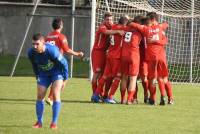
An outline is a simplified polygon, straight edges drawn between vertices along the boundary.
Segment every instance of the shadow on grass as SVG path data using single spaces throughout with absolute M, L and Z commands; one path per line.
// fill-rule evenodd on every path
M 16 99 L 4 98 L 0 98 L 0 103 L 6 103 L 21 104 L 35 104 L 36 100 L 32 99 Z M 91 103 L 91 101 L 79 100 L 61 100 L 63 104 L 64 103 L 89 103 L 87 104 Z M 27 103 L 27 102 L 31 102 L 32 103 Z
M 15 104 L 30 104 L 28 105 L 32 104 L 36 104 L 35 103 L 36 100 L 32 99 L 16 99 L 4 98 L 0 98 L 0 103 L 4 103 Z
M 91 103 L 91 101 L 79 100 L 62 100 L 63 103 L 87 103 L 87 104 Z
M 31 126 L 25 125 L 0 125 L 0 128 L 31 128 Z

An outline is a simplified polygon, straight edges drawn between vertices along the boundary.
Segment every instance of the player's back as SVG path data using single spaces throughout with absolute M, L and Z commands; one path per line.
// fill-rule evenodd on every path
M 145 34 L 146 34 L 147 48 L 147 59 L 157 59 L 161 56 L 158 56 L 162 53 L 163 45 L 163 38 L 162 40 L 163 36 L 162 34 L 163 29 L 161 28 L 159 24 L 157 25 L 148 26 L 148 27 Z
M 103 34 L 107 31 L 105 30 L 109 30 L 110 29 L 105 26 L 106 25 L 101 24 L 98 28 L 95 35 L 95 42 L 93 48 L 95 50 L 100 50 L 104 51 L 107 50 L 109 43 L 109 35 Z
M 132 29 L 134 28 L 128 27 L 126 29 L 126 34 L 125 32 L 122 48 L 122 56 L 127 57 L 134 56 L 132 55 L 139 54 L 139 47 L 142 37 L 141 33 L 136 30 Z
M 45 40 L 46 42 L 57 46 L 62 54 L 67 50 L 68 50 L 68 46 L 67 41 L 65 35 L 62 34 L 57 31 L 54 31 L 52 32 L 47 35 Z
M 113 34 L 115 35 L 110 35 L 110 43 L 109 47 L 107 51 L 107 56 L 111 58 L 120 58 L 121 56 L 121 51 L 123 40 L 123 36 L 119 34 Z M 126 26 L 120 24 L 116 24 L 112 26 L 112 30 L 124 30 Z

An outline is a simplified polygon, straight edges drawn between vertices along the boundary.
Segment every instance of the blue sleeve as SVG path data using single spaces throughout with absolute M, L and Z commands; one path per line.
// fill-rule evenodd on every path
M 34 73 L 36 77 L 37 80 L 37 78 L 39 73 L 38 70 L 37 65 L 34 61 L 33 52 L 34 54 L 33 49 L 29 49 L 28 53 L 28 57 L 32 65 L 32 68 Z
M 53 59 L 55 63 L 56 61 L 60 66 L 61 64 L 64 79 L 67 79 L 68 77 L 68 66 L 67 61 L 64 57 L 60 52 L 58 48 L 55 46 L 53 46 L 51 45 L 48 50 L 49 50 L 49 53 L 52 59 L 52 61 Z

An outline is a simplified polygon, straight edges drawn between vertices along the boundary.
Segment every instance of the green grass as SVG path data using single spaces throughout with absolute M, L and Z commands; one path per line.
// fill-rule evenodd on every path
M 118 104 L 114 105 L 106 104 L 94 104 L 89 102 L 91 94 L 90 82 L 86 79 L 81 79 L 75 78 L 69 80 L 62 94 L 62 107 L 58 123 L 58 130 L 54 131 L 50 130 L 49 126 L 51 119 L 51 106 L 45 105 L 44 128 L 37 130 L 30 127 L 36 122 L 35 109 L 36 86 L 34 77 L 0 77 L 0 134 L 49 134 L 53 133 L 60 134 L 200 134 L 200 87 L 191 85 L 173 85 L 175 101 L 175 105 L 171 106 L 168 105 L 164 106 L 151 106 L 143 104 L 142 92 L 141 85 L 139 85 L 139 105 L 122 105 Z M 119 100 L 119 94 L 117 91 L 116 99 Z
M 12 55 L 0 55 L 0 76 L 9 76 L 11 74 L 12 68 L 14 64 L 15 60 L 16 57 Z M 20 57 L 15 71 L 14 76 L 33 76 L 33 72 L 32 69 L 31 64 L 27 57 Z M 88 77 L 89 75 L 89 61 L 81 61 L 80 59 L 76 59 L 74 58 L 73 75 L 75 77 Z M 68 60 L 69 70 L 70 72 L 70 60 Z

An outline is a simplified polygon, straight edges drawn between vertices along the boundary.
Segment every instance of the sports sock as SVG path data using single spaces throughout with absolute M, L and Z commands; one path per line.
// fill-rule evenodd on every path
M 109 91 L 112 83 L 113 77 L 112 79 L 111 77 L 107 79 L 105 85 L 104 93 L 104 97 L 106 97 L 107 99 Z
M 97 96 L 101 94 L 103 90 L 104 85 L 106 80 L 103 78 L 102 77 L 99 81 L 98 85 L 95 92 L 95 96 L 96 94 Z
M 144 98 L 148 98 L 148 81 L 142 81 L 142 85 L 144 90 Z
M 111 99 L 113 99 L 113 97 L 119 85 L 120 81 L 120 79 L 114 79 L 114 80 L 111 86 L 111 90 L 110 90 L 108 98 Z
M 133 96 L 133 100 L 137 100 L 138 87 L 137 83 L 136 85 L 136 89 L 135 92 Z
M 92 86 L 93 94 L 94 94 L 97 87 L 97 81 L 92 81 Z
M 54 101 L 53 104 L 52 109 L 53 113 L 52 118 L 52 123 L 58 124 L 57 123 L 57 122 L 59 114 L 61 107 L 61 102 L 59 101 Z
M 44 101 L 38 101 L 40 100 L 36 101 L 36 112 L 38 123 L 41 123 L 42 125 L 43 116 L 44 110 L 45 104 L 44 106 Z
M 158 83 L 161 96 L 163 96 L 164 98 L 165 94 L 165 85 L 163 81 L 159 80 L 158 79 Z
M 128 94 L 127 99 L 128 102 L 131 102 L 134 95 L 136 91 L 137 90 L 128 90 Z
M 149 85 L 150 93 L 150 99 L 154 101 L 155 101 L 156 97 L 156 86 L 150 83 Z
M 120 89 L 121 95 L 121 103 L 125 102 L 125 99 L 126 89 L 122 89 L 121 91 Z
M 172 91 L 172 87 L 170 82 L 168 81 L 169 82 L 165 83 L 165 88 L 167 93 L 168 99 L 172 99 L 173 98 Z

